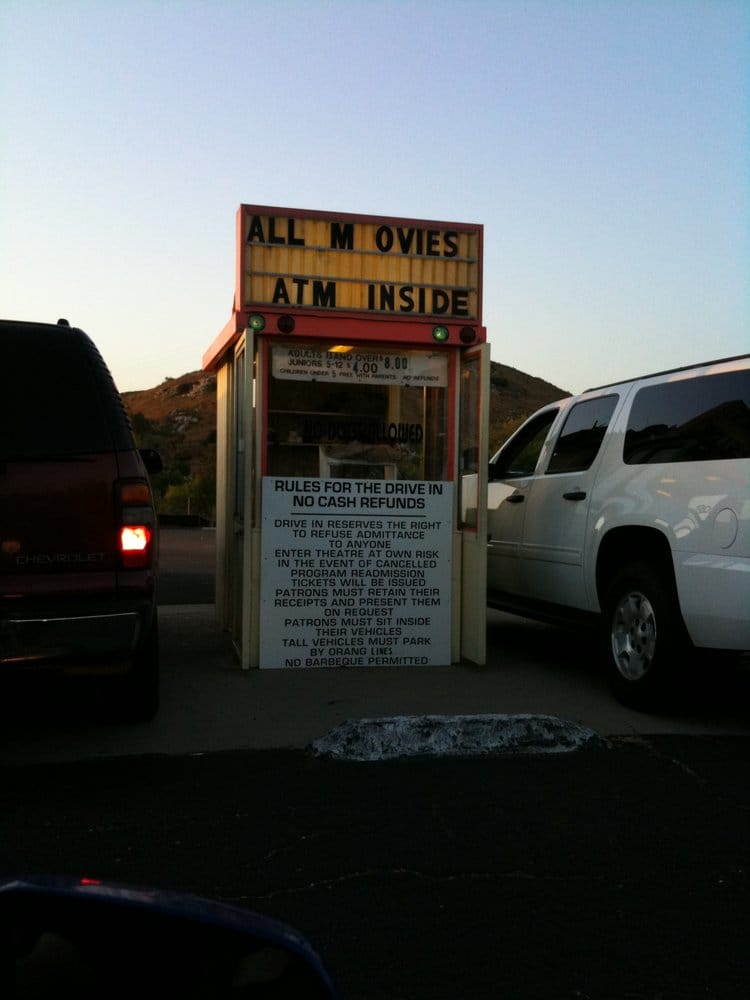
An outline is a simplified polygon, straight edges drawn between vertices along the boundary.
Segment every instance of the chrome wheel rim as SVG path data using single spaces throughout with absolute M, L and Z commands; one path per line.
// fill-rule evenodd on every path
M 623 596 L 616 608 L 613 616 L 611 630 L 611 641 L 613 657 L 618 670 L 625 679 L 635 681 L 643 678 L 651 668 L 655 654 L 657 634 L 655 616 L 652 605 L 645 595 L 636 590 Z

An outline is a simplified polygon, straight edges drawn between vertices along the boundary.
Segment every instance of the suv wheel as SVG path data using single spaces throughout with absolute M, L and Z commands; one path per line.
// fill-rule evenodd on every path
M 663 701 L 672 678 L 689 652 L 690 645 L 680 613 L 674 587 L 666 574 L 648 562 L 635 562 L 625 566 L 614 575 L 607 589 L 603 603 L 604 642 L 609 682 L 617 698 L 625 704 L 638 708 L 655 708 Z

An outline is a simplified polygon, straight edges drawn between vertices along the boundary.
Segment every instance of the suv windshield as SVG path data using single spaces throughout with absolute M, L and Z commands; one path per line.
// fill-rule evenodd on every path
M 96 390 L 102 379 L 111 377 L 92 342 L 79 331 L 61 328 L 43 330 L 32 325 L 14 324 L 0 328 L 0 349 L 4 371 L 8 373 L 0 400 L 0 460 L 50 458 L 126 449 L 128 444 L 125 414 L 109 414 L 104 395 Z

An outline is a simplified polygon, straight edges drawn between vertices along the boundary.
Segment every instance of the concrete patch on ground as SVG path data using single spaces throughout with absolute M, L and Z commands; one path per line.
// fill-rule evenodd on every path
M 495 715 L 444 715 L 403 716 L 369 719 L 348 720 L 311 744 L 314 755 L 361 761 L 375 761 L 411 756 L 436 756 L 561 753 L 575 750 L 598 738 L 595 732 L 582 725 L 552 716 L 525 714 Z

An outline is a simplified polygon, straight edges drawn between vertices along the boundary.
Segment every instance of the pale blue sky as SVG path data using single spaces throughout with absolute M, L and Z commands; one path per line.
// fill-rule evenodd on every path
M 61 315 L 88 331 L 105 355 L 121 390 L 141 389 L 200 367 L 202 355 L 229 317 L 234 287 L 235 213 L 241 203 L 478 223 L 485 225 L 484 315 L 493 358 L 572 391 L 640 373 L 750 351 L 750 203 L 749 172 L 750 4 L 744 0 L 496 0 L 492 2 L 325 0 L 153 0 L 0 0 L 0 316 L 54 321 Z

